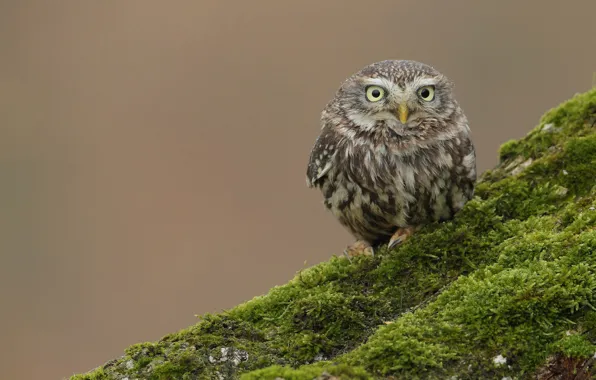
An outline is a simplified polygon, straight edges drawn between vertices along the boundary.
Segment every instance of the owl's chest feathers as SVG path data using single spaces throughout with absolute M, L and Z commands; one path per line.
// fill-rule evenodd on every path
M 423 221 L 448 218 L 451 212 L 447 194 L 454 165 L 453 148 L 449 143 L 441 142 L 411 150 L 407 153 L 400 151 L 385 143 L 375 144 L 363 143 L 356 139 L 346 143 L 337 151 L 334 164 L 322 186 L 326 205 L 338 219 L 358 236 L 370 239 L 389 234 L 398 226 L 404 226 Z
M 385 189 L 399 193 L 404 193 L 404 197 L 419 190 L 431 190 L 433 180 L 445 176 L 449 176 L 454 166 L 454 150 L 450 143 L 440 142 L 422 147 L 413 148 L 406 152 L 386 143 L 372 144 L 360 143 L 357 139 L 354 143 L 346 144 L 344 149 L 338 151 L 335 166 L 337 170 L 332 175 L 344 176 L 349 181 L 362 188 L 374 191 Z

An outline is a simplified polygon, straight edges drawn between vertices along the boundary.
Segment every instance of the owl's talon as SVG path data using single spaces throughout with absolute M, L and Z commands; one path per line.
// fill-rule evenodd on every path
M 396 238 L 392 237 L 388 244 L 388 249 L 391 249 L 398 245 L 402 242 L 402 240 L 401 236 Z
M 372 246 L 368 243 L 362 240 L 358 240 L 349 246 L 344 250 L 344 254 L 348 259 L 351 263 L 351 258 L 353 257 L 362 255 L 367 256 L 374 256 L 374 250 Z
M 402 228 L 398 228 L 397 230 L 391 238 L 388 244 L 388 249 L 391 249 L 407 240 L 418 228 L 419 227 L 406 227 Z

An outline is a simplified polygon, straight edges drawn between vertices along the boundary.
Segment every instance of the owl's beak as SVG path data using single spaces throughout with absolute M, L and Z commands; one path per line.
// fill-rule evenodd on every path
M 405 125 L 407 121 L 409 114 L 409 110 L 406 104 L 400 104 L 398 107 L 398 117 L 401 123 Z

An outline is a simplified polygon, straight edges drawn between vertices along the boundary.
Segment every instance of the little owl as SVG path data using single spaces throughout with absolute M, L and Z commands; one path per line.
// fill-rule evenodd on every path
M 349 257 L 360 254 L 373 254 L 373 247 L 386 243 L 391 248 L 405 240 L 424 224 L 451 219 L 473 195 L 476 176 L 475 150 L 471 138 L 467 119 L 454 97 L 450 80 L 430 66 L 419 62 L 403 60 L 388 60 L 369 65 L 346 80 L 322 112 L 321 120 L 322 128 L 311 152 L 307 172 L 308 187 L 319 187 L 323 194 L 325 205 L 354 236 L 357 240 L 346 248 L 345 254 Z

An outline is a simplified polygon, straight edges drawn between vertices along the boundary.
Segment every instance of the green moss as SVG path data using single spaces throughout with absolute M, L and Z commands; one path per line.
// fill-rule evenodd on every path
M 126 355 L 79 379 L 118 379 L 123 377 L 156 379 L 267 378 L 303 379 L 330 376 L 352 379 L 393 376 L 412 378 L 456 376 L 473 378 L 528 377 L 553 354 L 586 358 L 596 341 L 596 185 L 596 90 L 591 90 L 546 113 L 538 127 L 521 140 L 508 142 L 500 149 L 500 166 L 483 174 L 476 188 L 476 195 L 452 221 L 427 226 L 395 250 L 378 249 L 376 257 L 359 257 L 350 262 L 341 256 L 299 272 L 288 284 L 273 288 L 269 293 L 222 313 L 204 316 L 197 324 L 155 342 L 135 345 L 126 350 Z M 502 357 L 508 362 L 506 366 L 493 359 Z
M 413 370 L 420 374 L 420 369 L 442 375 L 460 373 L 461 363 L 473 356 L 475 362 L 471 369 L 482 375 L 493 357 L 500 355 L 513 358 L 508 363 L 516 373 L 529 373 L 546 359 L 545 347 L 553 342 L 554 337 L 574 325 L 573 319 L 592 308 L 593 296 L 596 286 L 596 259 L 592 254 L 596 249 L 596 231 L 587 231 L 578 235 L 570 235 L 563 230 L 558 233 L 535 232 L 503 242 L 497 249 L 502 253 L 494 264 L 477 270 L 471 275 L 459 278 L 432 303 L 416 312 L 403 315 L 392 324 L 379 330 L 368 342 L 345 356 L 346 362 L 365 366 L 377 374 L 409 374 Z
M 575 138 L 568 141 L 564 144 L 561 151 L 549 157 L 544 158 L 532 165 L 524 175 L 538 181 L 548 180 L 555 181 L 559 183 L 566 188 L 571 189 L 574 193 L 583 195 L 591 192 L 596 183 L 594 179 L 596 176 L 596 135 L 593 134 L 588 136 Z
M 103 368 L 100 367 L 93 371 L 87 374 L 77 375 L 72 376 L 70 379 L 73 380 L 105 380 L 111 378 L 106 373 Z
M 521 153 L 521 148 L 522 144 L 517 140 L 510 140 L 501 145 L 499 152 L 499 156 L 501 161 L 507 160 L 520 155 Z
M 257 370 L 241 376 L 240 380 L 274 380 L 281 377 L 286 380 L 311 380 L 317 378 L 325 378 L 325 376 L 334 376 L 346 380 L 367 380 L 372 379 L 371 375 L 366 372 L 363 368 L 344 365 L 333 365 L 329 363 L 319 363 L 314 365 L 309 365 L 303 366 L 297 369 L 279 366 L 272 366 L 261 370 Z
M 596 346 L 583 335 L 575 334 L 566 336 L 552 345 L 552 351 L 562 353 L 565 357 L 585 359 L 593 357 L 596 350 Z

